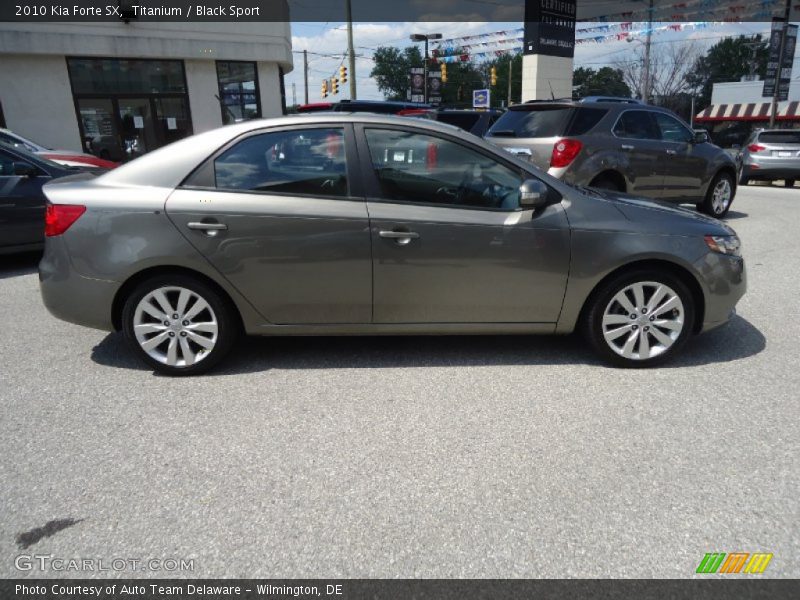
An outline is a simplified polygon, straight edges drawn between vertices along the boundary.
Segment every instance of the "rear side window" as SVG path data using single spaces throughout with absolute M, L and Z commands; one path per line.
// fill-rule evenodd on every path
M 765 143 L 790 144 L 800 144 L 800 131 L 795 131 L 788 130 L 784 131 L 773 131 L 760 133 L 758 137 L 758 141 Z
M 605 109 L 593 108 L 580 108 L 575 111 L 573 119 L 565 135 L 572 136 L 579 136 L 587 133 L 598 124 L 601 119 L 609 112 Z
M 348 196 L 343 130 L 333 128 L 322 128 L 268 133 L 248 137 L 224 152 L 213 161 L 214 181 L 217 189 L 318 196 Z
M 438 121 L 453 125 L 467 131 L 471 131 L 480 119 L 481 115 L 476 113 L 440 113 L 438 116 Z
M 546 108 L 542 107 L 532 110 L 510 110 L 503 114 L 492 127 L 488 134 L 490 136 L 529 137 L 554 137 L 561 136 L 574 109 L 570 107 L 562 107 Z
M 623 113 L 618 120 L 614 127 L 613 132 L 617 137 L 634 139 L 655 140 L 660 140 L 661 136 L 659 131 L 650 112 L 638 110 L 630 110 Z

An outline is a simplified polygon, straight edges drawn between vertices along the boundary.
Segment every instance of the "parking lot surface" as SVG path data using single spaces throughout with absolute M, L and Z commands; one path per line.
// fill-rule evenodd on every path
M 247 339 L 213 375 L 187 379 L 159 377 L 136 362 L 119 335 L 81 328 L 51 318 L 39 298 L 35 255 L 0 258 L 0 577 L 70 576 L 338 577 L 691 577 L 706 552 L 773 552 L 765 577 L 800 577 L 799 394 L 800 386 L 800 189 L 751 185 L 740 191 L 728 219 L 742 239 L 750 286 L 735 319 L 725 328 L 692 340 L 679 360 L 656 370 L 619 370 L 600 364 L 580 337 L 424 337 Z M 102 572 L 18 570 L 20 555 L 50 555 L 61 559 L 193 559 L 191 572 L 138 571 Z

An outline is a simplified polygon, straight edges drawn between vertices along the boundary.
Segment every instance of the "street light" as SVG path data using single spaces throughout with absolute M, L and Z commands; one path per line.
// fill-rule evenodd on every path
M 428 103 L 428 44 L 429 40 L 437 40 L 442 39 L 442 33 L 430 33 L 428 34 L 411 34 L 410 40 L 414 42 L 420 42 L 424 41 L 425 45 L 424 62 L 424 102 Z

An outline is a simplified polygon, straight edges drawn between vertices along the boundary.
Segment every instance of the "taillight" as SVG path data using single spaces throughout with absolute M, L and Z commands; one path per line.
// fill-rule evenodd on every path
M 550 166 L 558 168 L 568 166 L 576 157 L 582 148 L 582 144 L 579 140 L 563 139 L 555 143 L 550 160 Z
M 747 146 L 748 150 L 753 153 L 756 153 L 766 149 L 766 147 L 758 144 L 751 144 Z
M 61 235 L 86 211 L 86 207 L 81 205 L 52 204 L 48 203 L 46 207 L 45 220 L 45 236 L 49 237 Z

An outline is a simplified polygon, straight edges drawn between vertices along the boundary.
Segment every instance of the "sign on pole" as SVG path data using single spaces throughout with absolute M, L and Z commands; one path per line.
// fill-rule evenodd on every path
M 473 108 L 490 108 L 490 89 L 480 89 L 478 90 L 473 90 Z
M 425 100 L 425 71 L 424 67 L 414 67 L 409 69 L 409 87 L 408 100 L 417 103 L 423 103 Z
M 527 55 L 537 54 L 570 58 L 574 57 L 576 9 L 577 0 L 525 0 L 525 20 L 523 53 Z
M 428 102 L 435 106 L 441 104 L 442 98 L 442 89 L 441 72 L 440 70 L 432 71 L 428 70 Z
M 788 100 L 794 58 L 798 33 L 798 25 L 788 25 L 787 27 L 778 81 L 778 101 L 784 101 Z

